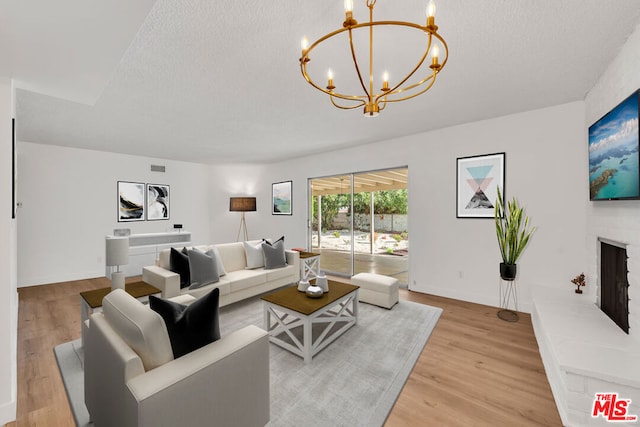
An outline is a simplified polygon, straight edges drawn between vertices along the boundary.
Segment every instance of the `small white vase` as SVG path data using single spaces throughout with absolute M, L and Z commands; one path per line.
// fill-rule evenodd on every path
M 306 291 L 309 286 L 309 282 L 306 280 L 300 280 L 297 287 L 298 291 L 302 292 L 306 292 Z
M 322 289 L 324 294 L 328 292 L 328 282 L 327 277 L 323 274 L 325 273 L 321 273 L 317 276 L 316 281 L 316 285 Z

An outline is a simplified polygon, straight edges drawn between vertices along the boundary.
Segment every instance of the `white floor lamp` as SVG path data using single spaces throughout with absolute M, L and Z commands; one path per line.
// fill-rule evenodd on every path
M 125 273 L 120 271 L 120 266 L 129 264 L 129 237 L 124 237 L 106 236 L 106 265 L 110 267 L 116 267 L 116 271 L 111 273 L 112 290 L 117 289 L 125 289 Z
M 256 211 L 256 197 L 230 197 L 230 211 L 235 212 L 241 212 L 242 214 L 240 225 L 237 237 L 237 241 L 240 241 L 240 235 L 243 230 L 244 232 L 244 240 L 247 241 L 248 239 L 248 233 L 245 218 L 245 212 L 249 212 Z

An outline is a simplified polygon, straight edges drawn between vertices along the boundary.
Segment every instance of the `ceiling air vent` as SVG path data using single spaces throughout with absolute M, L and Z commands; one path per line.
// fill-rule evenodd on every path
M 151 165 L 151 171 L 154 172 L 162 172 L 164 173 L 166 169 L 165 166 L 159 165 Z

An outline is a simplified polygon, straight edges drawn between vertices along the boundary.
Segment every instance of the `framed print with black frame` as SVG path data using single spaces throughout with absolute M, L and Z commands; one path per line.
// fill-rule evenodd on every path
M 170 220 L 170 186 L 162 184 L 146 184 L 146 206 L 145 211 L 147 220 L 151 221 L 154 220 Z
M 118 181 L 117 185 L 118 189 L 118 222 L 124 222 L 145 221 L 145 183 L 122 181 Z
M 272 215 L 292 215 L 292 181 L 283 181 L 283 182 L 272 183 Z
M 497 187 L 499 186 L 505 199 L 505 152 L 457 158 L 456 163 L 456 218 L 494 218 L 494 213 L 497 194 Z

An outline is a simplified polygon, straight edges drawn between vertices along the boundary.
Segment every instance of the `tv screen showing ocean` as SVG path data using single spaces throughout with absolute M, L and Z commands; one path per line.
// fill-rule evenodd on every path
M 589 165 L 590 199 L 596 200 L 640 198 L 640 168 L 639 145 L 638 116 L 638 93 L 636 92 L 616 107 L 601 119 L 589 128 Z

